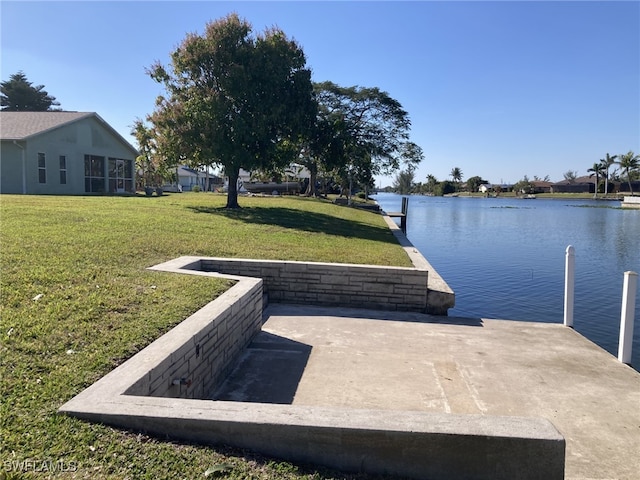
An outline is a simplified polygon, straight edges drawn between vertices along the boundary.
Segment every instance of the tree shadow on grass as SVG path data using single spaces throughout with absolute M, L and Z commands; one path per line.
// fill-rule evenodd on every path
M 197 213 L 211 214 L 230 219 L 261 225 L 271 225 L 282 228 L 307 232 L 323 233 L 330 235 L 363 239 L 394 244 L 398 243 L 388 228 L 374 226 L 351 220 L 347 220 L 324 214 L 279 207 L 262 208 L 258 207 L 235 209 L 228 209 L 224 207 L 208 207 L 196 206 L 188 208 Z

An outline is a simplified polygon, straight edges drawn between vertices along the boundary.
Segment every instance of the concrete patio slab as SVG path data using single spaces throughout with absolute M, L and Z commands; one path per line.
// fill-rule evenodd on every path
M 336 408 L 378 410 L 390 413 L 402 411 L 506 417 L 536 417 L 550 420 L 566 440 L 565 479 L 638 479 L 640 470 L 640 374 L 571 329 L 557 324 L 430 316 L 416 313 L 388 312 L 278 304 L 270 304 L 266 310 L 262 332 L 247 350 L 229 380 L 216 395 L 242 402 L 291 402 L 294 407 Z

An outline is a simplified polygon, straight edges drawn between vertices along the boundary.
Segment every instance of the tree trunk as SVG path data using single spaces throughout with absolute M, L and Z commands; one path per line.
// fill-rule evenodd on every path
M 227 195 L 227 201 L 226 208 L 231 209 L 241 208 L 238 203 L 238 189 L 237 187 L 239 175 L 239 167 L 232 166 L 227 173 L 229 178 L 228 190 Z
M 630 193 L 632 197 L 634 195 L 632 185 L 631 174 L 628 167 L 627 169 L 626 167 L 625 172 L 627 176 Z

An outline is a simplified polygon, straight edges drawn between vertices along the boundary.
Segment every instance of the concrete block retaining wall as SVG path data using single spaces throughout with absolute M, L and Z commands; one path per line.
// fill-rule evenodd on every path
M 237 358 L 260 330 L 262 323 L 262 281 L 258 279 L 248 279 L 237 284 L 226 293 L 185 320 L 136 356 L 138 364 L 147 365 L 148 370 L 126 390 L 125 394 L 130 395 L 183 398 L 206 398 L 207 394 L 216 389 L 234 366 Z
M 189 268 L 200 269 L 204 271 L 261 278 L 264 282 L 264 288 L 270 301 L 285 303 L 308 303 L 316 305 L 382 309 L 387 310 L 427 312 L 428 308 L 427 299 L 428 270 L 424 269 L 365 265 L 243 259 L 215 258 L 202 258 L 198 264 L 194 263 Z
M 359 305 L 366 298 L 377 304 L 381 294 L 391 298 L 398 310 L 413 305 L 424 309 L 426 271 L 351 265 L 331 266 L 324 264 L 182 257 L 151 268 L 157 270 L 206 276 L 221 276 L 239 281 L 233 287 L 61 407 L 60 412 L 88 420 L 183 440 L 214 444 L 224 443 L 295 461 L 317 463 L 349 471 L 402 475 L 418 479 L 472 478 L 477 479 L 562 479 L 564 470 L 564 439 L 547 420 L 525 418 L 377 411 L 227 402 L 204 400 L 234 365 L 236 358 L 260 330 L 262 323 L 263 277 L 269 285 L 270 294 L 287 301 L 279 292 L 285 286 L 305 295 L 294 298 Z M 243 278 L 204 270 L 224 270 L 248 276 Z M 352 294 L 343 297 L 337 292 L 350 287 Z M 391 282 L 401 283 L 404 289 L 390 289 Z M 186 379 L 185 385 L 174 385 L 173 380 Z M 422 291 L 424 295 L 413 298 L 413 289 Z M 333 285 L 335 289 L 322 289 L 324 284 Z

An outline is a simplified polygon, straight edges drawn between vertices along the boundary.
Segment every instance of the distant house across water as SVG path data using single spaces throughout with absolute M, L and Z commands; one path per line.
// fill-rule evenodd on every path
M 139 152 L 95 112 L 10 112 L 0 111 L 0 193 L 11 194 L 135 194 L 135 160 Z
M 553 183 L 548 181 L 535 180 L 530 183 L 533 185 L 533 193 L 550 193 L 553 185 Z
M 595 177 L 584 176 L 569 180 L 565 180 L 552 184 L 551 189 L 551 193 L 595 193 L 595 184 L 596 182 Z M 613 183 L 609 183 L 609 190 L 613 192 Z
M 494 192 L 498 191 L 503 192 L 511 192 L 513 189 L 513 184 L 508 184 L 504 183 L 500 184 L 494 184 L 486 183 L 488 184 L 483 184 L 478 188 L 479 192 L 484 193 Z

